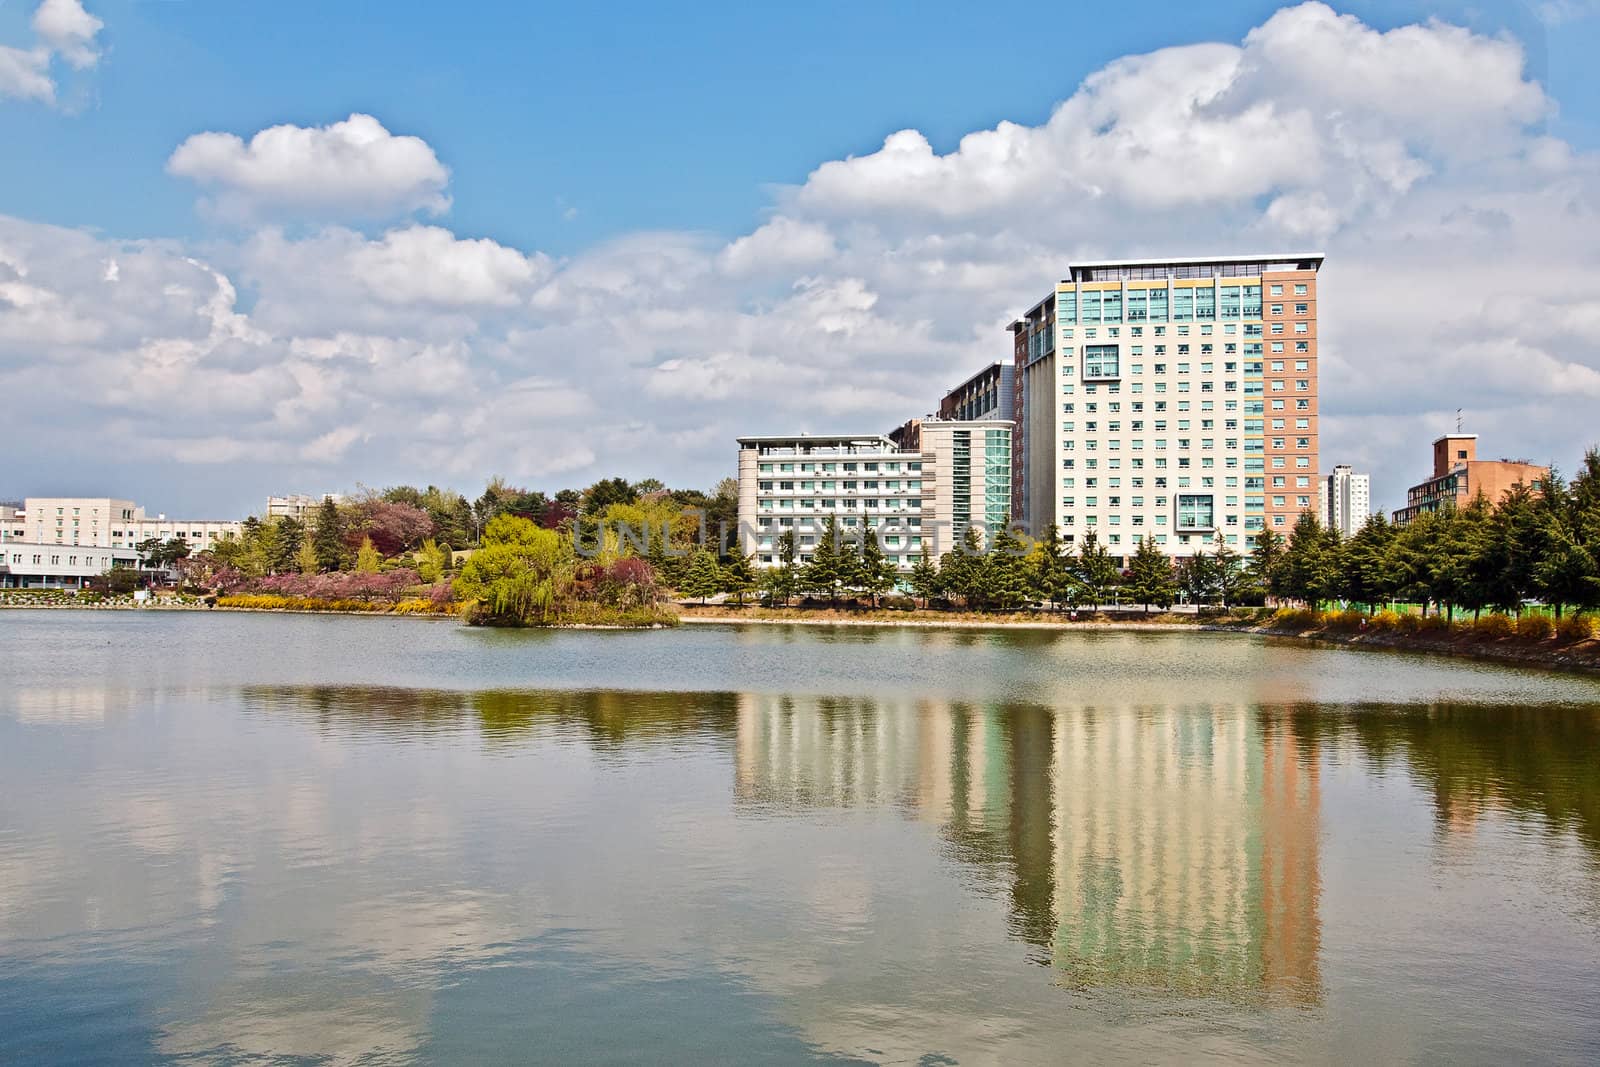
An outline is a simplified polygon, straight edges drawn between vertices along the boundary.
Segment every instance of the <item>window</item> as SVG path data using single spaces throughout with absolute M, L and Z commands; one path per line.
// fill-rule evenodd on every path
M 1086 345 L 1084 349 L 1084 377 L 1101 378 L 1114 378 L 1119 376 L 1119 350 L 1117 345 Z
M 1209 494 L 1180 494 L 1176 498 L 1177 514 L 1176 525 L 1179 530 L 1209 530 L 1214 528 L 1214 509 L 1213 496 Z

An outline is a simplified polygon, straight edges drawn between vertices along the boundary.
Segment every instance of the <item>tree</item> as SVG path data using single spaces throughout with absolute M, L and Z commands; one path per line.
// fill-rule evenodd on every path
M 447 547 L 441 547 L 434 539 L 430 538 L 425 540 L 416 553 L 418 574 L 421 580 L 430 584 L 438 581 L 449 567 L 452 554 Z
M 1008 521 L 996 530 L 983 565 L 986 573 L 986 594 L 999 609 L 1006 611 L 1013 611 L 1027 604 L 1034 588 L 1024 546 Z
M 723 577 L 715 556 L 708 551 L 701 549 L 695 552 L 686 573 L 680 592 L 689 597 L 698 597 L 702 603 L 722 589 Z
M 1074 562 L 1073 572 L 1083 596 L 1096 608 L 1100 606 L 1118 580 L 1118 571 L 1107 550 L 1099 541 L 1095 532 L 1091 529 L 1080 544 L 1078 556 Z
M 1176 569 L 1178 585 L 1189 601 L 1197 605 L 1209 604 L 1216 596 L 1219 582 L 1218 567 L 1215 559 L 1201 551 L 1179 563 Z
M 1215 550 L 1213 558 L 1215 589 L 1224 610 L 1229 607 L 1230 602 L 1236 602 L 1246 580 L 1240 555 L 1227 543 L 1220 531 L 1215 538 Z
M 319 572 L 320 563 L 314 543 L 309 539 L 303 541 L 296 555 L 296 569 L 303 575 L 313 575 Z
M 1343 573 L 1342 594 L 1345 598 L 1375 608 L 1392 600 L 1394 587 L 1389 566 L 1389 557 L 1396 530 L 1381 513 L 1370 516 L 1360 530 L 1346 543 L 1343 558 Z
M 1283 595 L 1284 542 L 1281 536 L 1271 529 L 1264 529 L 1257 535 L 1256 544 L 1251 554 L 1250 572 L 1252 577 L 1268 597 L 1277 598 Z
M 757 577 L 753 557 L 736 552 L 729 557 L 728 562 L 722 567 L 722 591 L 733 594 L 738 604 L 743 605 L 745 595 L 757 586 Z
M 909 579 L 913 594 L 921 599 L 924 609 L 928 607 L 932 599 L 940 595 L 941 587 L 940 573 L 932 558 L 928 544 L 924 542 L 921 546 L 919 557 L 912 569 Z
M 766 590 L 772 600 L 786 607 L 798 588 L 798 576 L 796 562 L 798 558 L 798 549 L 796 532 L 792 527 L 784 530 L 777 543 L 779 564 L 767 572 L 769 579 L 766 583 Z
M 1130 560 L 1125 589 L 1129 598 L 1144 605 L 1147 614 L 1152 605 L 1166 609 L 1170 608 L 1177 595 L 1177 582 L 1170 559 L 1155 544 L 1153 537 L 1147 535 L 1142 538 L 1134 555 Z
M 553 531 L 541 528 L 530 520 L 510 515 L 499 515 L 484 524 L 481 547 L 467 560 L 452 587 L 469 622 L 508 625 L 533 625 L 558 622 L 569 601 L 575 575 L 575 559 L 570 541 Z
M 582 510 L 584 515 L 594 515 L 602 513 L 610 505 L 616 503 L 634 503 L 638 498 L 638 491 L 624 479 L 619 477 L 599 480 L 582 494 Z
M 969 525 L 963 534 L 961 541 L 941 558 L 939 570 L 941 586 L 945 593 L 959 595 L 968 610 L 981 610 L 985 607 L 990 574 L 976 527 Z
M 800 576 L 800 586 L 809 592 L 826 596 L 831 603 L 836 603 L 841 585 L 852 576 L 843 547 L 837 517 L 829 514 L 813 548 L 810 561 L 802 569 Z
M 1063 547 L 1058 528 L 1054 523 L 1047 525 L 1043 537 L 1035 543 L 1029 557 L 1033 592 L 1039 599 L 1049 601 L 1054 608 L 1061 594 L 1066 587 L 1062 580 L 1067 571 L 1063 556 Z
M 297 569 L 296 563 L 301 547 L 305 540 L 305 528 L 303 523 L 293 517 L 286 516 L 276 519 L 276 550 L 270 562 L 270 570 L 274 573 L 288 573 Z
M 380 568 L 381 558 L 370 537 L 364 537 L 357 552 L 355 571 L 362 574 L 377 574 Z
M 331 496 L 325 496 L 319 508 L 313 539 L 313 543 L 320 570 L 325 572 L 340 570 L 344 557 L 344 548 L 339 510 Z
M 865 526 L 859 554 L 854 561 L 854 574 L 851 583 L 868 595 L 874 608 L 878 606 L 879 597 L 895 588 L 899 580 L 898 567 L 888 559 L 881 546 L 877 532 L 870 526 Z

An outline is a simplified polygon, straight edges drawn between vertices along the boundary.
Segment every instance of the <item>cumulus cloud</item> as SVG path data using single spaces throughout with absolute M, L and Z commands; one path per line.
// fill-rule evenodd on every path
M 1321 285 L 1322 459 L 1373 469 L 1377 501 L 1390 505 L 1427 464 L 1427 442 L 1465 408 L 1487 451 L 1572 462 L 1592 439 L 1600 378 L 1600 159 L 1543 131 L 1553 103 L 1524 73 L 1518 45 L 1436 22 L 1381 32 L 1314 2 L 1277 12 L 1235 44 L 1205 43 L 1122 58 L 1093 73 L 1037 127 L 1003 122 L 939 154 L 919 131 L 894 132 L 876 153 L 821 163 L 801 185 L 779 192 L 764 222 L 726 242 L 695 233 L 637 232 L 561 259 L 408 221 L 372 236 L 341 226 L 263 230 L 197 251 L 171 242 L 123 242 L 15 221 L 0 221 L 0 385 L 8 394 L 65 398 L 48 410 L 17 409 L 18 439 L 57 442 L 24 468 L 67 470 L 125 460 L 132 478 L 158 479 L 169 508 L 174 475 L 220 453 L 253 471 L 243 507 L 285 482 L 334 488 L 406 479 L 471 485 L 493 472 L 550 488 L 615 473 L 708 485 L 732 470 L 734 437 L 763 430 L 879 431 L 933 408 L 942 390 L 1012 351 L 1007 327 L 1080 257 L 1251 252 L 1326 243 Z M 245 195 L 252 211 L 314 204 L 313 216 L 376 198 L 405 213 L 444 195 L 446 173 L 421 141 L 410 179 L 363 185 L 375 169 L 366 155 L 350 177 L 322 154 L 335 125 L 210 150 L 173 156 L 213 177 L 215 196 Z
M 419 137 L 391 134 L 375 117 L 358 113 L 323 127 L 275 126 L 257 132 L 248 143 L 232 133 L 206 132 L 191 135 L 170 155 L 167 172 L 193 181 L 213 194 L 208 206 L 227 218 L 248 219 L 286 215 L 295 217 L 376 219 L 422 211 L 436 215 L 447 211 L 449 171 L 426 142 Z
M 43 0 L 33 17 L 32 26 L 41 39 L 75 68 L 82 69 L 94 66 L 100 58 L 96 37 L 104 25 L 103 21 L 87 12 L 79 0 Z
M 8 97 L 54 104 L 58 86 L 50 70 L 52 59 L 58 56 L 70 66 L 79 70 L 93 67 L 101 56 L 96 39 L 104 23 L 85 10 L 80 0 L 43 0 L 31 19 L 36 41 L 29 49 L 0 45 L 0 100 Z

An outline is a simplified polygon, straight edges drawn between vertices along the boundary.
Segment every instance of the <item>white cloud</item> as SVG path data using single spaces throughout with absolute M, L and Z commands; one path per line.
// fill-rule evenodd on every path
M 43 0 L 31 19 L 36 42 L 30 49 L 0 45 L 0 100 L 8 97 L 50 104 L 56 103 L 58 86 L 50 70 L 53 58 L 58 56 L 74 69 L 82 70 L 95 66 L 100 58 L 100 50 L 96 40 L 104 22 L 85 11 L 80 0 Z
M 54 101 L 55 85 L 49 74 L 50 52 L 41 47 L 26 50 L 0 45 L 0 98 L 11 97 L 47 102 Z
M 189 179 L 215 194 L 209 206 L 225 217 L 247 219 L 280 215 L 319 218 L 384 218 L 421 210 L 435 215 L 447 211 L 449 171 L 421 137 L 392 135 L 375 117 L 359 113 L 324 127 L 274 126 L 257 132 L 248 143 L 232 133 L 206 132 L 189 136 L 167 160 L 168 173 Z
M 87 12 L 79 0 L 43 0 L 33 17 L 32 26 L 40 38 L 76 69 L 92 68 L 101 57 L 95 39 L 104 25 L 103 21 Z
M 127 457 L 131 478 L 159 478 L 166 501 L 176 473 L 219 453 L 257 461 L 245 507 L 280 480 L 341 486 L 450 479 L 465 489 L 492 472 L 551 488 L 616 473 L 708 485 L 732 469 L 734 436 L 764 430 L 881 430 L 931 409 L 944 389 L 1012 351 L 1006 326 L 1082 256 L 1245 252 L 1324 243 L 1329 257 L 1321 279 L 1322 457 L 1372 467 L 1377 500 L 1390 505 L 1427 464 L 1427 441 L 1463 407 L 1488 451 L 1572 462 L 1592 439 L 1600 375 L 1600 160 L 1541 131 L 1553 103 L 1525 76 L 1516 44 L 1433 23 L 1380 33 L 1317 3 L 1279 11 L 1237 44 L 1206 43 L 1120 59 L 1093 73 L 1037 127 L 1001 122 L 940 155 L 917 130 L 894 133 L 878 153 L 820 164 L 802 186 L 779 192 L 764 223 L 725 243 L 697 233 L 633 233 L 562 260 L 409 222 L 372 237 L 337 225 L 310 232 L 270 228 L 196 252 L 169 242 L 113 242 L 82 233 L 0 219 L 0 390 L 63 399 L 47 409 L 18 408 L 18 439 L 65 442 L 21 467 L 49 474 Z M 219 198 L 241 195 L 256 214 L 300 204 L 314 218 L 375 197 L 408 211 L 444 195 L 443 167 L 352 193 L 374 169 L 363 161 L 350 176 L 320 155 L 328 131 L 284 127 L 286 147 L 233 141 L 203 168 Z

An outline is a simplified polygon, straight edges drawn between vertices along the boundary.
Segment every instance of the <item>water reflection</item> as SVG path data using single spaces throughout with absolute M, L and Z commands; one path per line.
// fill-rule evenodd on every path
M 270 685 L 143 694 L 30 685 L 0 723 L 0 1060 L 180 1058 L 483 1062 L 537 1031 L 529 1057 L 576 1062 L 658 1047 L 664 1059 L 1052 1059 L 1067 1047 L 1087 1059 L 1178 1060 L 1199 1040 L 1212 1054 L 1313 1060 L 1513 1054 L 1532 1034 L 1578 1054 L 1595 1050 L 1594 952 L 1600 947 L 1600 709 L 1568 705 L 1281 703 L 1279 682 L 1236 687 L 1254 699 L 1149 702 L 1150 679 L 1097 700 L 977 701 L 752 694 Z M 1373 882 L 1418 904 L 1403 920 L 1363 907 Z M 1389 1027 L 1370 1048 L 1356 1040 L 1371 1016 Z M 1476 860 L 1460 864 L 1440 843 L 1470 842 Z M 1442 883 L 1461 913 L 1429 909 Z M 1446 1031 L 1454 1043 L 1397 1042 Z
M 955 858 L 997 873 L 1010 900 L 1011 930 L 1076 987 L 1119 985 L 1230 999 L 1277 991 L 1302 1004 L 1318 1001 L 1319 798 L 1316 753 L 1289 721 L 1239 708 L 1146 709 L 1056 708 L 747 697 L 739 700 L 736 799 L 767 810 L 887 802 L 939 826 Z

